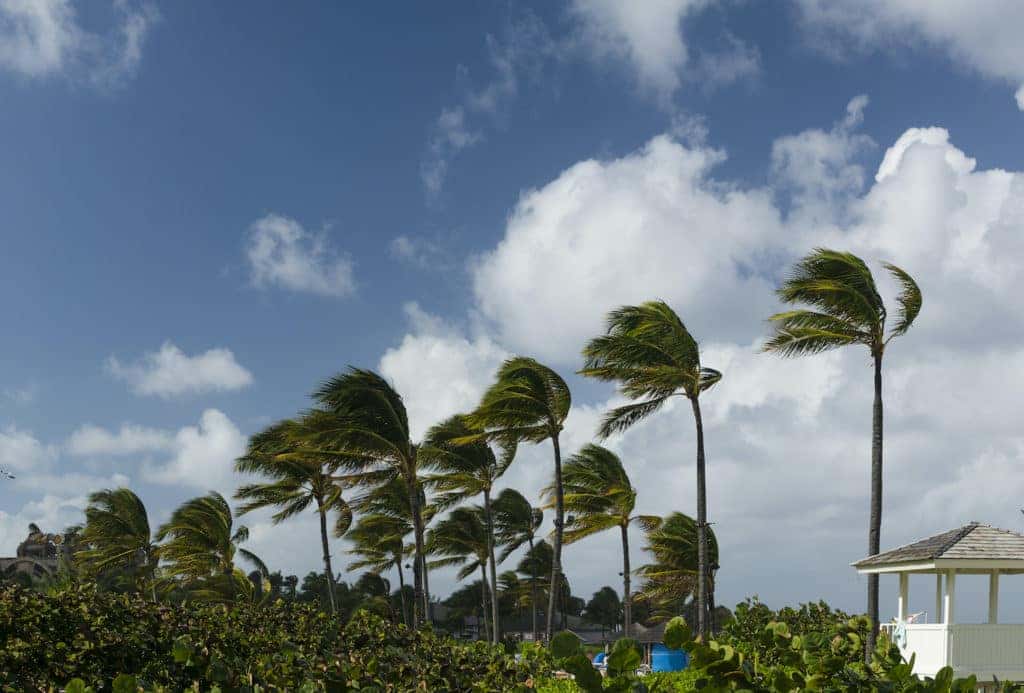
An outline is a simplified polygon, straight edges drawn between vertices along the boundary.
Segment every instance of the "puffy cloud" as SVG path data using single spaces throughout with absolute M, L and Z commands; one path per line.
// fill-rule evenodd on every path
M 621 304 L 661 297 L 677 307 L 697 333 L 712 339 L 736 337 L 738 325 L 749 341 L 747 325 L 759 323 L 772 307 L 771 283 L 761 270 L 786 238 L 769 190 L 747 190 L 711 179 L 710 170 L 724 159 L 723 152 L 704 147 L 688 148 L 667 136 L 657 136 L 637 152 L 609 161 L 588 160 L 573 165 L 544 187 L 524 193 L 511 214 L 504 237 L 496 248 L 480 257 L 473 270 L 474 290 L 479 310 L 493 324 L 502 344 L 564 364 L 575 364 L 582 344 L 603 329 L 604 314 Z
M 772 146 L 772 171 L 776 188 L 786 188 L 793 194 L 791 209 L 814 220 L 835 214 L 839 207 L 863 189 L 865 175 L 863 168 L 858 162 L 859 155 L 874 145 L 871 138 L 856 131 L 863 119 L 868 100 L 867 95 L 858 95 L 848 103 L 845 116 L 828 131 L 812 129 L 793 135 L 783 136 L 775 140 Z
M 106 456 L 120 456 L 167 451 L 173 448 L 173 436 L 167 431 L 130 424 L 123 424 L 116 433 L 92 424 L 85 424 L 74 431 L 67 442 L 67 449 L 70 454 L 83 457 Z
M 920 2 L 916 0 L 859 0 L 855 2 L 836 3 L 823 0 L 797 0 L 804 20 L 828 51 L 836 51 L 837 38 L 859 50 L 864 50 L 904 45 L 922 45 L 943 50 L 955 61 L 986 77 L 1005 81 L 1015 88 L 1022 88 L 1017 93 L 1017 104 L 1024 110 L 1021 97 L 1024 81 L 1024 42 L 1020 41 L 1019 28 L 1024 22 L 1024 5 L 1013 0 L 979 0 L 969 3 L 947 0 Z
M 143 466 L 143 477 L 150 482 L 187 486 L 205 490 L 214 489 L 230 494 L 238 481 L 233 475 L 234 460 L 244 453 L 247 439 L 227 415 L 216 409 L 207 409 L 202 413 L 198 426 L 185 426 L 175 433 L 173 443 L 173 455 L 168 459 L 158 462 L 149 462 Z
M 165 342 L 158 351 L 145 354 L 139 362 L 131 364 L 123 364 L 113 356 L 108 359 L 107 368 L 115 377 L 126 382 L 135 394 L 165 397 L 220 391 L 230 391 L 244 388 L 253 382 L 253 375 L 235 360 L 233 352 L 225 348 L 212 349 L 194 356 L 189 356 L 171 342 Z
M 250 266 L 252 284 L 258 287 L 278 286 L 289 290 L 334 297 L 348 296 L 355 290 L 354 265 L 348 256 L 330 247 L 325 234 L 306 231 L 296 220 L 276 214 L 269 214 L 252 224 L 247 240 L 246 256 Z
M 508 353 L 487 336 L 467 338 L 435 316 L 425 313 L 415 302 L 404 306 L 413 330 L 404 336 L 399 346 L 388 349 L 381 358 L 379 366 L 381 373 L 391 381 L 405 402 L 414 439 L 420 439 L 430 426 L 454 414 L 471 410 L 491 381 L 495 372 Z
M 96 34 L 83 29 L 77 19 L 74 3 L 70 0 L 0 0 L 0 67 L 31 78 L 39 78 L 64 73 L 74 76 L 83 76 L 98 86 L 111 86 L 135 72 L 141 61 L 144 41 L 159 15 L 155 7 L 147 2 L 138 3 L 127 0 L 113 0 L 112 12 L 115 23 L 106 34 Z
M 760 59 L 757 50 L 731 35 L 726 35 L 721 52 L 701 54 L 694 65 L 683 32 L 683 24 L 714 3 L 709 0 L 661 0 L 653 2 L 627 4 L 610 0 L 574 0 L 570 12 L 580 25 L 584 45 L 596 59 L 613 59 L 623 61 L 632 67 L 640 85 L 667 101 L 682 84 L 684 70 L 689 67 L 704 80 L 717 83 L 727 83 L 759 71 Z

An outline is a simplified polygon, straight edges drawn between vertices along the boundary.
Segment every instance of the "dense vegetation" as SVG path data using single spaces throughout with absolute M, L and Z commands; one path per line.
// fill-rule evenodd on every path
M 218 685 L 222 691 L 253 690 L 256 685 L 268 690 L 397 691 L 486 691 L 513 690 L 533 675 L 529 664 L 518 665 L 506 652 L 483 643 L 468 643 L 391 623 L 361 610 L 345 626 L 323 610 L 307 604 L 157 605 L 137 595 L 102 594 L 88 588 L 60 592 L 48 597 L 13 585 L 0 590 L 0 691 L 48 691 L 50 686 L 77 678 L 100 690 L 109 690 L 119 673 L 134 675 L 137 685 L 180 691 L 198 685 L 202 691 Z

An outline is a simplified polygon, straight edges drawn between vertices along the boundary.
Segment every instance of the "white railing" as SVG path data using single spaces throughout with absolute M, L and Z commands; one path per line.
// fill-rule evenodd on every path
M 944 666 L 952 666 L 957 676 L 977 675 L 980 681 L 990 681 L 995 676 L 1002 680 L 1024 680 L 1024 624 L 926 624 L 912 623 L 905 626 L 906 642 L 901 647 L 901 652 L 907 660 L 914 655 L 914 674 L 932 676 Z M 886 624 L 881 628 L 892 638 L 896 624 Z

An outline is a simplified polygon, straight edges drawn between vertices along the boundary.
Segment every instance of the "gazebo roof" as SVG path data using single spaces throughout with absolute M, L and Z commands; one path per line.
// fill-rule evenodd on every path
M 972 570 L 987 571 L 999 569 L 1009 572 L 1024 572 L 1024 534 L 973 522 L 958 528 L 942 533 L 865 558 L 852 564 L 858 571 L 864 573 L 913 571 L 930 572 L 947 569 L 956 569 L 964 573 Z

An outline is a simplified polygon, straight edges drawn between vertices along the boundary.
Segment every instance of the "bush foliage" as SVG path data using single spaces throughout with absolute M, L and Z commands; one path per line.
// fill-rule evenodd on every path
M 534 673 L 529 663 L 518 664 L 501 650 L 484 643 L 462 643 L 427 630 L 413 631 L 365 612 L 358 613 L 345 625 L 308 604 L 158 605 L 135 595 L 99 594 L 92 588 L 75 588 L 48 597 L 16 586 L 3 586 L 0 593 L 0 691 L 46 691 L 79 678 L 67 690 L 181 690 L 260 691 L 276 690 L 321 691 L 492 691 L 521 689 Z

